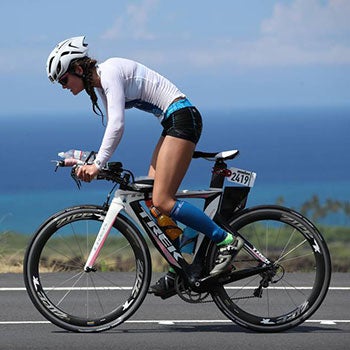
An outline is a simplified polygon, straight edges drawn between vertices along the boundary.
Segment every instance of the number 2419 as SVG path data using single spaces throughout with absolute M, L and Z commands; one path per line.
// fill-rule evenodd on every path
M 243 184 L 248 184 L 250 179 L 250 175 L 234 172 L 233 172 L 231 177 L 232 181 L 234 181 Z

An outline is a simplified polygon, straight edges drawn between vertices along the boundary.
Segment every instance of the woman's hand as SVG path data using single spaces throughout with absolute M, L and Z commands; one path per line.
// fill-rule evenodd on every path
M 85 182 L 90 182 L 98 176 L 99 170 L 94 164 L 90 164 L 92 165 L 85 165 L 81 166 L 76 169 L 76 176 L 81 180 Z

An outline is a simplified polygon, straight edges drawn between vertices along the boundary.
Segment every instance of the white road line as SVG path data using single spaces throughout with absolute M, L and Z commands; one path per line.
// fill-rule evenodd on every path
M 206 323 L 221 324 L 225 323 L 230 324 L 234 322 L 227 320 L 128 320 L 123 323 L 136 324 L 155 324 L 164 325 L 185 324 L 189 323 L 192 324 L 199 324 Z M 311 320 L 313 319 L 304 321 L 304 323 L 317 323 L 323 325 L 335 325 L 341 323 L 350 323 L 350 320 Z M 50 321 L 0 321 L 0 325 L 11 325 L 32 324 L 50 324 Z
M 184 324 L 188 323 L 193 324 L 201 324 L 206 323 L 221 324 L 225 323 L 229 324 L 233 322 L 225 319 L 223 320 L 131 320 L 125 321 L 125 323 L 134 324 L 152 324 L 167 325 Z M 33 324 L 50 324 L 50 321 L 0 321 L 0 325 L 10 325 Z M 317 323 L 323 325 L 335 325 L 341 323 L 350 323 L 350 320 L 307 320 L 303 323 Z M 1 287 L 0 292 L 19 291 L 26 291 L 26 287 Z M 104 290 L 108 289 L 115 290 L 127 290 L 132 288 L 130 287 L 101 287 L 98 289 Z M 349 291 L 350 287 L 330 287 L 329 290 L 338 291 Z M 247 287 L 229 287 L 229 289 L 251 289 L 253 288 Z M 300 287 L 300 289 L 312 289 L 309 287 Z M 65 288 L 60 288 L 63 290 Z
M 60 291 L 65 290 L 130 290 L 133 288 L 131 287 L 77 287 L 69 288 L 63 287 L 60 287 L 56 288 L 48 288 L 49 291 L 51 289 Z M 309 290 L 313 288 L 311 287 L 299 286 L 301 287 L 269 287 L 269 289 L 282 290 L 293 290 L 297 289 L 304 290 Z M 26 287 L 0 287 L 0 292 L 17 291 L 26 291 Z M 251 290 L 257 288 L 255 287 L 241 287 L 238 286 L 234 287 L 229 287 L 226 289 L 237 290 Z M 350 287 L 329 287 L 330 292 L 331 291 L 349 291 Z

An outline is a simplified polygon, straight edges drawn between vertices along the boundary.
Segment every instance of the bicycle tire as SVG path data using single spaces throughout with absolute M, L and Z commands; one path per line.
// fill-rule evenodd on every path
M 244 210 L 229 222 L 233 232 L 237 232 L 252 244 L 276 266 L 276 274 L 268 285 L 259 289 L 260 283 L 265 275 L 257 275 L 216 288 L 212 295 L 214 301 L 220 310 L 230 319 L 241 326 L 259 332 L 276 332 L 283 331 L 296 326 L 308 319 L 319 307 L 324 299 L 328 290 L 331 276 L 331 264 L 330 255 L 326 243 L 317 228 L 307 219 L 300 214 L 290 209 L 278 206 L 260 206 Z M 252 258 L 252 254 L 248 254 L 245 246 L 238 254 L 233 264 L 237 270 L 262 265 L 256 259 Z M 216 257 L 216 248 L 212 246 L 209 261 L 210 267 L 214 264 Z
M 43 316 L 54 324 L 64 329 L 75 332 L 98 332 L 107 330 L 120 324 L 130 317 L 140 306 L 147 293 L 151 277 L 151 262 L 150 255 L 146 242 L 137 228 L 124 216 L 119 214 L 99 254 L 94 267 L 94 271 L 84 273 L 84 265 L 106 213 L 102 207 L 94 206 L 80 206 L 67 209 L 54 215 L 43 224 L 34 235 L 29 244 L 24 259 L 24 280 L 27 291 L 34 305 Z

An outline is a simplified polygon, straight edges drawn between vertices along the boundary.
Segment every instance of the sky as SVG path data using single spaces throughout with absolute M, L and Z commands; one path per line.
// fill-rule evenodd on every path
M 7 0 L 1 2 L 0 21 L 0 52 L 1 106 L 0 115 L 45 115 L 51 113 L 65 114 L 91 111 L 89 98 L 83 93 L 75 97 L 58 85 L 48 82 L 45 68 L 48 55 L 57 43 L 69 37 L 85 35 L 90 55 L 100 61 L 116 56 L 134 59 L 156 70 L 176 84 L 200 109 L 217 109 L 315 106 L 319 107 L 350 106 L 350 0 L 219 0 L 215 1 L 125 0 L 104 0 L 99 2 L 83 0 L 66 1 L 28 0 Z

